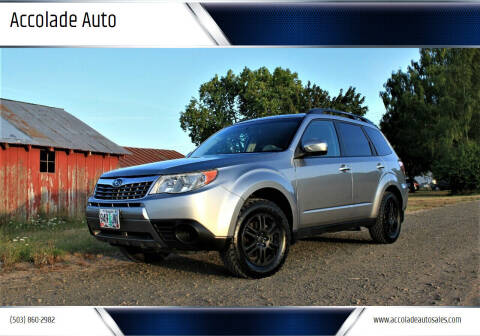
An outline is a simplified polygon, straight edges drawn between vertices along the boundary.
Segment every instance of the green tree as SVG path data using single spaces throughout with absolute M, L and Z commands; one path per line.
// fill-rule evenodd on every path
M 189 103 L 181 114 L 180 121 L 182 129 L 188 132 L 193 142 L 197 144 L 207 138 L 218 130 L 237 121 L 242 118 L 238 107 L 239 103 L 238 101 L 239 97 L 238 93 L 240 89 L 238 78 L 230 69 L 226 75 L 220 78 L 217 75 L 208 82 L 201 85 L 199 91 L 199 99 L 191 98 Z
M 300 109 L 303 111 L 307 111 L 313 108 L 317 107 L 330 106 L 331 102 L 331 98 L 328 91 L 322 89 L 318 86 L 308 81 L 306 85 L 303 88 L 301 95 L 301 104 Z
M 265 66 L 256 70 L 252 70 L 245 68 L 238 77 L 239 89 L 237 93 L 239 98 L 239 111 L 243 118 L 246 119 L 282 114 L 299 113 L 298 107 L 300 99 L 300 95 L 303 88 L 297 74 L 292 72 L 288 69 L 276 68 L 272 74 Z
M 464 167 L 470 166 L 457 161 L 470 159 L 480 143 L 480 136 L 478 124 L 480 120 L 480 49 L 420 49 L 420 61 L 411 63 L 405 72 L 399 71 L 393 74 L 384 85 L 385 91 L 380 93 L 386 108 L 386 113 L 383 117 L 380 126 L 404 162 L 409 176 L 414 176 L 431 170 L 437 179 L 447 180 L 452 186 L 453 192 L 461 192 L 472 188 L 472 184 L 466 183 L 460 175 L 466 176 L 456 165 Z M 451 173 L 446 174 L 448 166 Z M 475 189 L 480 188 L 477 183 Z M 475 163 L 471 167 L 477 167 Z
M 425 96 L 423 88 L 419 83 L 420 79 L 417 73 L 411 67 L 405 73 L 400 71 L 394 73 L 384 86 L 386 91 L 380 93 L 387 111 L 382 118 L 380 125 L 382 131 L 387 137 L 404 163 L 407 170 L 407 174 L 411 177 L 427 172 L 431 167 L 431 154 L 429 138 L 429 129 L 432 125 L 428 120 L 429 113 L 424 98 Z
M 353 87 L 349 87 L 344 94 L 342 89 L 336 97 L 330 97 L 329 93 L 309 81 L 304 87 L 297 73 L 278 67 L 272 73 L 265 67 L 254 70 L 245 67 L 240 74 L 235 75 L 231 69 L 222 78 L 217 75 L 199 87 L 198 98 L 192 97 L 189 103 L 181 113 L 180 118 L 180 124 L 183 130 L 187 131 L 193 143 L 198 145 L 215 132 L 237 121 L 273 115 L 303 113 L 314 107 L 328 107 L 342 110 L 360 115 L 364 115 L 368 111 L 368 107 L 364 105 L 365 98 Z
M 432 170 L 436 176 L 448 182 L 451 186 L 453 194 L 478 190 L 480 186 L 480 148 L 479 144 L 473 141 L 465 141 L 467 142 L 458 143 L 453 150 L 447 155 L 443 156 L 442 160 L 435 161 L 432 166 Z

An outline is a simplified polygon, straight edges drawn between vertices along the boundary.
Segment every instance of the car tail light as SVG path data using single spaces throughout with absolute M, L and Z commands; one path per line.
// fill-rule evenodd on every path
M 404 175 L 406 176 L 405 166 L 404 166 L 403 162 L 399 160 L 398 162 L 401 169 Z

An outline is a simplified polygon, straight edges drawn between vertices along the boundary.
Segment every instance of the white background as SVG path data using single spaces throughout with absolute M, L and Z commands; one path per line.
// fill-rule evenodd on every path
M 216 44 L 204 30 L 188 7 L 183 3 L 137 3 L 0 3 L 0 45 L 5 46 L 112 46 L 139 47 L 190 47 L 211 46 Z M 17 17 L 21 14 L 44 14 L 47 9 L 50 14 L 54 13 L 58 15 L 62 14 L 66 11 L 71 14 L 77 14 L 77 28 L 24 28 L 10 27 L 13 12 L 17 12 Z M 85 11 L 95 13 L 116 14 L 116 28 L 81 28 Z
M 346 335 L 351 336 L 379 335 L 386 336 L 412 335 L 425 336 L 440 336 L 447 335 L 451 336 L 460 335 L 466 336 L 471 335 L 480 335 L 480 308 L 476 308 L 470 307 L 466 308 L 460 307 L 367 307 L 350 330 Z M 412 316 L 423 317 L 428 316 L 435 317 L 439 316 L 452 317 L 461 317 L 461 324 L 432 323 L 373 323 L 373 317 L 401 317 L 403 316 Z
M 60 335 L 74 335 L 109 336 L 114 335 L 104 323 L 94 308 L 86 307 L 19 307 L 17 308 L 0 308 L 0 336 L 31 335 L 49 335 L 53 336 Z M 55 316 L 55 324 L 39 324 L 35 323 L 29 324 L 10 324 L 10 318 L 12 316 Z

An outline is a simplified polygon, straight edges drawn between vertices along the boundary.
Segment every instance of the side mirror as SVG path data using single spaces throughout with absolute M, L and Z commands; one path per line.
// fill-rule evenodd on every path
M 302 148 L 306 155 L 323 155 L 327 154 L 328 150 L 328 146 L 326 142 L 322 141 L 309 141 L 303 144 L 302 143 Z

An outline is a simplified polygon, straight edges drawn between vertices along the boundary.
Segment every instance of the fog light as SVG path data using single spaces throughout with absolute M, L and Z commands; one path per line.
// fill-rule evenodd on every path
M 198 234 L 197 232 L 192 226 L 188 225 L 181 225 L 175 228 L 175 237 L 181 242 L 185 244 L 190 244 L 194 243 L 197 239 L 198 238 Z

